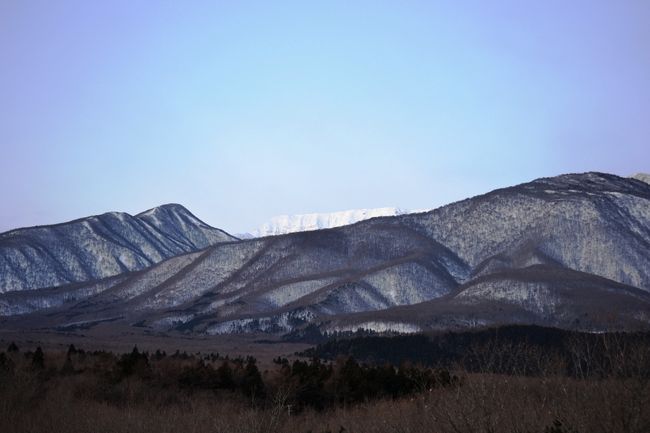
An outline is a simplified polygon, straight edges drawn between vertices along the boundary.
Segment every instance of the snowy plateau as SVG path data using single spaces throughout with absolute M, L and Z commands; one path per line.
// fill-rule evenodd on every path
M 274 217 L 268 222 L 263 224 L 258 228 L 249 233 L 240 234 L 236 236 L 243 238 L 248 238 L 278 235 L 296 232 L 317 230 L 344 226 L 375 217 L 394 216 L 412 213 L 426 212 L 431 209 L 408 210 L 392 207 L 384 207 L 382 208 L 349 210 L 329 213 L 315 213 L 292 215 L 283 215 Z

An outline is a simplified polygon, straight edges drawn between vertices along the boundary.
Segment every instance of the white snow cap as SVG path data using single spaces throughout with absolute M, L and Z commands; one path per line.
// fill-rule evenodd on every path
M 387 216 L 393 216 L 425 211 L 429 209 L 415 210 L 408 210 L 392 207 L 382 207 L 384 208 L 350 210 L 328 213 L 316 213 L 293 215 L 285 215 L 273 217 L 269 222 L 264 224 L 250 234 L 254 237 L 258 237 L 304 231 L 323 229 L 344 226 L 360 221 L 376 217 Z

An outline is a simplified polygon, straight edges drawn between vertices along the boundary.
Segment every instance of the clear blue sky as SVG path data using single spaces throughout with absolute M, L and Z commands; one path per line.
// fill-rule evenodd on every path
M 62 221 L 112 210 L 134 213 L 167 202 L 180 202 L 205 221 L 234 233 L 252 229 L 273 215 L 390 206 L 409 208 L 432 207 L 504 186 L 558 173 L 596 170 L 625 175 L 650 169 L 650 1 L 329 1 L 263 2 L 231 1 L 56 1 L 5 0 L 0 3 L 0 229 Z

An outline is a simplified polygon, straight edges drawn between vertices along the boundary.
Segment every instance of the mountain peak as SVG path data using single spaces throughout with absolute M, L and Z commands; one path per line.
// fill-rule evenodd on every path
M 191 213 L 187 208 L 180 204 L 176 203 L 167 203 L 155 207 L 142 212 L 136 215 L 137 218 L 144 217 L 149 215 L 172 214 L 178 214 L 187 215 Z
M 113 276 L 125 272 L 139 270 L 180 254 L 201 250 L 221 242 L 229 242 L 237 239 L 219 229 L 211 227 L 200 220 L 180 204 L 166 204 L 132 216 L 123 212 L 108 212 L 58 224 L 18 229 L 0 235 L 0 293 L 59 286 L 64 284 L 81 282 Z
M 198 218 L 182 205 L 174 203 L 169 203 L 158 206 L 145 211 L 137 215 L 136 218 L 145 221 L 159 229 L 166 225 L 183 226 L 187 225 L 208 228 L 213 228 Z
M 147 210 L 135 216 L 137 218 L 156 228 L 158 230 L 172 236 L 182 243 L 188 243 L 205 247 L 218 242 L 232 241 L 237 239 L 223 231 L 215 228 L 207 224 L 198 218 L 182 205 L 174 203 L 169 203 Z M 188 233 L 192 234 L 188 238 Z

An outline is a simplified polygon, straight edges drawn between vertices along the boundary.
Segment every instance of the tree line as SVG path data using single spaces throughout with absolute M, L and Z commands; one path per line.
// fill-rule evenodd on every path
M 650 332 L 635 332 L 587 333 L 528 325 L 514 325 L 472 331 L 390 336 L 373 335 L 364 330 L 360 333 L 338 335 L 303 352 L 299 355 L 331 360 L 343 356 L 349 356 L 367 363 L 395 363 L 406 359 L 423 365 L 470 372 L 536 376 L 555 374 L 578 378 L 615 376 L 622 377 L 650 376 Z
M 171 355 L 159 350 L 151 354 L 134 347 L 131 352 L 119 355 L 104 351 L 86 352 L 71 345 L 63 358 L 61 354 L 47 354 L 40 348 L 22 353 L 13 342 L 4 353 L 0 353 L 0 377 L 8 377 L 20 370 L 34 373 L 43 383 L 69 376 L 93 376 L 96 380 L 94 389 L 87 393 L 91 398 L 118 404 L 128 399 L 123 394 L 125 385 L 136 381 L 153 393 L 176 391 L 189 394 L 200 392 L 229 393 L 255 405 L 267 406 L 280 405 L 294 412 L 309 408 L 318 410 L 347 406 L 379 399 L 394 399 L 443 387 L 460 385 L 460 380 L 447 369 L 434 369 L 408 363 L 397 365 L 387 363 L 376 365 L 361 363 L 351 357 L 341 357 L 331 362 L 324 362 L 316 358 L 290 360 L 282 357 L 274 358 L 272 367 L 261 372 L 253 356 L 233 358 L 222 357 L 217 354 L 190 354 L 177 352 Z

